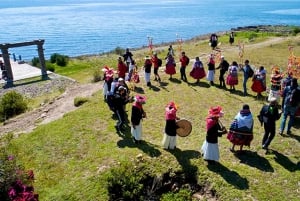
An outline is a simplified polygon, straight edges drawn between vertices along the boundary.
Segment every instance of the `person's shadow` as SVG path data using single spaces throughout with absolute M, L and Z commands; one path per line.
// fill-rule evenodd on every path
M 275 161 L 287 170 L 291 172 L 299 171 L 300 170 L 300 166 L 299 162 L 296 164 L 292 162 L 289 158 L 275 150 L 270 150 L 269 148 L 269 153 L 267 154 L 274 154 L 275 156 Z
M 161 153 L 159 149 L 155 147 L 157 147 L 157 145 L 152 144 L 143 140 L 140 141 L 142 142 L 138 144 L 134 143 L 131 133 L 131 127 L 129 126 L 125 127 L 122 131 L 117 131 L 117 133 L 122 139 L 117 142 L 118 147 L 123 148 L 127 147 L 132 148 L 137 148 L 141 150 L 146 154 L 151 157 L 157 157 L 161 155 Z
M 262 157 L 255 152 L 250 151 L 246 150 L 245 150 L 241 152 L 242 153 L 237 152 L 234 154 L 240 161 L 240 162 L 263 171 L 268 172 L 274 172 L 274 170 L 272 166 L 270 164 L 268 160 L 263 157 Z
M 207 166 L 209 170 L 214 172 L 218 174 L 223 177 L 224 180 L 228 183 L 232 185 L 236 188 L 242 190 L 249 189 L 249 183 L 247 179 L 242 177 L 236 172 L 231 170 L 224 166 L 220 163 L 216 163 L 212 164 L 208 164 Z
M 199 151 L 191 150 L 185 150 L 181 151 L 181 150 L 177 148 L 173 150 L 166 150 L 170 153 L 175 156 L 178 162 L 181 166 L 184 173 L 186 179 L 189 179 L 189 181 L 196 181 L 197 179 L 197 174 L 198 168 L 196 165 L 192 165 L 190 160 L 192 159 L 196 159 L 200 157 L 200 153 Z
M 210 88 L 210 84 L 209 84 L 206 82 L 198 81 L 200 82 L 196 82 L 192 83 L 190 82 L 187 84 L 191 87 L 197 87 Z

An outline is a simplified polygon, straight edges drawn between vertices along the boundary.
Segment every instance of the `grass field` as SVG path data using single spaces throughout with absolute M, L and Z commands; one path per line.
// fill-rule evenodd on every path
M 161 175 L 167 172 L 182 172 L 193 175 L 197 180 L 198 184 L 207 188 L 216 194 L 212 198 L 204 196 L 203 200 L 279 200 L 293 201 L 300 200 L 300 122 L 297 118 L 296 125 L 292 129 L 292 135 L 276 135 L 268 152 L 261 148 L 263 129 L 256 117 L 262 105 L 266 103 L 265 99 L 257 99 L 256 94 L 250 90 L 251 81 L 247 81 L 250 95 L 246 97 L 242 96 L 242 72 L 239 73 L 239 84 L 235 93 L 216 87 L 211 87 L 205 79 L 201 80 L 200 84 L 194 84 L 195 80 L 188 76 L 189 83 L 182 82 L 179 78 L 179 65 L 177 65 L 177 73 L 171 82 L 161 70 L 162 82 L 152 82 L 153 88 L 146 87 L 143 78 L 137 86 L 140 92 L 147 97 L 147 103 L 143 106 L 148 116 L 143 122 L 143 144 L 137 145 L 132 142 L 129 128 L 122 134 L 116 132 L 114 127 L 116 120 L 112 118 L 112 113 L 103 100 L 102 91 L 98 91 L 89 101 L 75 111 L 65 114 L 63 118 L 45 125 L 40 126 L 31 133 L 22 135 L 10 141 L 8 149 L 26 169 L 34 170 L 36 180 L 34 184 L 35 190 L 39 195 L 41 200 L 55 201 L 72 200 L 81 200 L 100 201 L 109 200 L 107 185 L 107 179 L 111 173 L 111 168 L 121 166 L 126 163 L 133 164 L 127 171 L 134 169 L 137 159 L 139 164 L 146 164 L 145 172 L 155 175 Z M 209 107 L 219 105 L 223 108 L 225 115 L 222 120 L 227 129 L 234 117 L 245 103 L 249 104 L 255 120 L 254 131 L 254 138 L 250 148 L 245 147 L 245 154 L 235 154 L 229 151 L 231 144 L 224 136 L 219 139 L 220 157 L 220 164 L 213 166 L 208 165 L 201 157 L 200 148 L 205 138 L 205 120 Z M 286 37 L 262 36 L 250 41 L 244 36 L 237 35 L 235 46 L 230 46 L 227 42 L 227 36 L 221 37 L 220 49 L 228 62 L 237 61 L 241 63 L 246 59 L 250 59 L 250 64 L 256 67 L 264 65 L 268 74 L 267 82 L 270 86 L 269 78 L 272 66 L 277 65 L 285 70 L 290 53 L 287 47 L 292 46 L 295 55 L 300 56 L 300 36 Z M 178 149 L 171 151 L 164 150 L 161 146 L 165 121 L 164 116 L 164 108 L 169 101 L 175 101 L 179 108 L 177 113 L 179 117 L 189 119 L 192 123 L 193 129 L 191 134 L 184 138 L 177 137 Z M 95 70 L 105 65 L 116 66 L 118 56 L 112 54 L 80 59 L 73 59 L 67 67 L 56 68 L 56 72 L 73 78 L 83 83 L 89 82 Z M 211 51 L 208 42 L 194 39 L 182 44 L 181 48 L 174 44 L 175 51 L 184 50 L 191 59 L 199 55 L 204 62 Z M 132 52 L 141 70 L 143 58 L 148 54 L 148 49 L 142 49 Z M 165 57 L 167 47 L 154 47 L 161 58 Z M 243 57 L 239 57 L 238 41 L 244 45 L 243 52 Z M 130 103 L 127 107 L 129 118 L 131 111 Z M 192 64 L 188 64 L 187 75 L 191 69 Z M 218 85 L 218 70 L 215 81 Z M 132 96 L 137 93 L 131 92 Z M 267 96 L 267 92 L 262 95 Z

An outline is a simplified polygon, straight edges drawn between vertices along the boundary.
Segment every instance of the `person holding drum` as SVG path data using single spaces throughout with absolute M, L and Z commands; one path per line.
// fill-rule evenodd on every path
M 207 132 L 206 135 L 206 139 L 203 144 L 201 148 L 204 160 L 205 160 L 210 164 L 214 164 L 214 163 L 219 161 L 219 152 L 218 141 L 218 137 L 220 137 L 228 131 L 226 129 L 219 120 L 219 118 L 223 116 L 222 108 L 219 106 L 215 106 L 217 107 L 212 107 L 209 109 L 209 113 L 206 119 L 206 128 Z
M 138 95 L 137 94 L 134 98 L 134 102 L 132 106 L 131 121 L 131 132 L 133 139 L 134 143 L 138 144 L 141 142 L 142 134 L 142 119 L 145 118 L 146 118 L 146 114 L 144 110 L 143 109 L 142 105 L 145 104 L 146 100 L 146 98 L 142 96 Z
M 177 117 L 177 107 L 175 103 L 173 102 L 171 102 L 166 106 L 165 111 L 165 116 L 166 122 L 165 127 L 165 131 L 162 143 L 164 149 L 175 149 L 176 147 L 176 130 L 178 127 L 176 123 L 176 120 L 178 120 L 181 118 Z

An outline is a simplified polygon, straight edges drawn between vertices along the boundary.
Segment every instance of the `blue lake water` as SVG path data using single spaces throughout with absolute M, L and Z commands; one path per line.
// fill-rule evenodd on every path
M 300 25 L 300 5 L 299 0 L 288 0 L 284 1 L 272 0 L 261 0 L 257 2 L 250 0 L 155 0 L 148 1 L 142 0 L 95 0 L 29 0 L 1 0 L 0 8 L 1 20 L 0 43 L 9 43 L 29 41 L 37 39 L 45 39 L 45 54 L 48 59 L 52 53 L 57 53 L 74 56 L 107 52 L 117 47 L 128 48 L 135 48 L 148 45 L 148 37 L 151 37 L 154 45 L 164 42 L 171 42 L 180 39 L 189 39 L 196 36 L 213 32 L 229 30 L 240 26 L 257 25 Z M 23 59 L 30 60 L 38 54 L 35 46 L 11 48 L 10 53 L 21 55 Z

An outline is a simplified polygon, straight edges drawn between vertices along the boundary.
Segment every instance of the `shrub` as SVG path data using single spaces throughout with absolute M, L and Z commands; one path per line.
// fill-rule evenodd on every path
M 113 51 L 113 53 L 117 54 L 118 55 L 122 55 L 125 51 L 126 50 L 120 47 L 116 47 Z
M 176 201 L 192 201 L 192 199 L 190 191 L 187 189 L 180 189 L 180 191 L 176 193 L 172 192 L 167 193 L 162 195 L 161 201 L 171 201 L 169 200 Z
M 96 69 L 93 74 L 93 78 L 92 82 L 98 82 L 102 80 L 102 74 L 103 74 L 101 70 L 100 69 Z
M 118 167 L 112 168 L 108 177 L 107 180 L 108 189 L 111 200 L 119 200 L 117 199 L 121 198 L 124 200 L 143 200 L 141 196 L 142 195 L 143 185 L 140 181 L 142 180 L 145 175 L 145 173 L 142 168 L 138 167 L 131 163 L 127 162 L 123 164 L 122 164 Z
M 38 201 L 38 195 L 34 193 L 34 189 L 32 185 L 34 178 L 34 174 L 32 170 L 26 171 L 24 169 L 21 165 L 18 165 L 14 156 L 8 154 L 6 147 L 12 137 L 12 134 L 7 134 L 6 139 L 7 140 L 1 148 L 0 146 L 0 200 L 6 201 L 10 200 L 11 201 L 25 200 Z M 5 139 L 3 137 L 1 140 Z
M 50 58 L 50 62 L 52 63 L 56 63 L 56 59 L 59 54 L 57 53 L 55 53 L 51 55 Z
M 74 106 L 78 107 L 85 103 L 86 102 L 88 102 L 88 99 L 83 97 L 76 97 L 74 100 Z
M 34 57 L 31 62 L 33 66 L 38 67 L 39 67 L 40 62 L 38 57 Z
M 55 72 L 55 68 L 54 64 L 53 64 L 50 62 L 46 62 L 46 70 L 48 71 Z
M 300 28 L 299 27 L 295 27 L 292 31 L 292 33 L 295 37 L 299 32 L 300 34 Z
M 55 53 L 50 56 L 50 61 L 51 63 L 55 63 L 59 66 L 66 66 L 68 62 L 69 58 L 68 56 L 59 54 L 57 53 Z
M 3 96 L 0 101 L 0 121 L 4 121 L 7 119 L 22 113 L 26 111 L 27 107 L 27 104 L 22 95 L 18 93 L 15 91 L 10 91 L 3 95 Z
M 59 66 L 66 66 L 68 62 L 68 58 L 69 59 L 67 56 L 63 55 L 58 55 L 60 56 L 57 56 L 56 60 L 56 64 Z

